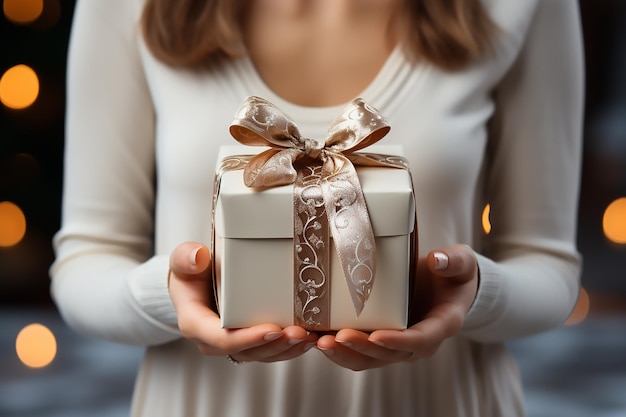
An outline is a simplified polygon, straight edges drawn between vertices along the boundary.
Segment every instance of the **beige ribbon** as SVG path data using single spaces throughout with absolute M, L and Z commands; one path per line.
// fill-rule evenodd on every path
M 296 324 L 312 330 L 328 330 L 330 322 L 328 290 L 330 231 L 357 316 L 361 313 L 371 292 L 376 270 L 376 246 L 366 203 L 354 165 L 379 166 L 407 169 L 407 163 L 403 158 L 377 154 L 353 153 L 378 141 L 391 130 L 384 117 L 361 99 L 354 99 L 332 124 L 324 143 L 302 137 L 295 123 L 273 104 L 259 97 L 248 97 L 238 110 L 230 128 L 231 135 L 242 144 L 254 146 L 267 146 L 271 148 L 253 156 L 245 157 L 243 178 L 246 187 L 263 188 L 294 184 L 294 269 L 295 291 L 294 314 Z M 237 155 L 236 160 L 241 161 L 242 157 Z

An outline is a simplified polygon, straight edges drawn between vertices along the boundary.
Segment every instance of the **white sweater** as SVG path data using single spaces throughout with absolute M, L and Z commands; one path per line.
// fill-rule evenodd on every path
M 478 417 L 523 415 L 519 375 L 502 342 L 558 326 L 569 314 L 578 296 L 580 265 L 575 240 L 581 147 L 582 95 L 582 50 L 577 3 L 573 0 L 484 0 L 501 31 L 494 56 L 458 73 L 448 73 L 426 64 L 411 65 L 397 47 L 372 83 L 359 95 L 387 116 L 393 130 L 381 143 L 403 145 L 412 166 L 418 209 L 420 253 L 459 242 L 472 246 L 479 257 L 480 287 L 461 334 L 448 340 L 433 358 L 356 373 L 334 365 L 314 349 L 294 361 L 233 367 L 222 357 L 202 357 L 193 344 L 181 338 L 166 284 L 169 254 L 183 241 L 209 242 L 213 172 L 218 145 L 235 143 L 227 131 L 236 109 L 247 95 L 259 95 L 276 104 L 295 120 L 304 136 L 321 139 L 343 106 L 320 108 L 300 107 L 279 97 L 264 84 L 249 59 L 240 59 L 206 72 L 171 69 L 154 59 L 143 44 L 137 24 L 144 0 L 80 0 L 77 5 L 70 52 L 63 224 L 54 241 L 58 257 L 51 270 L 53 295 L 67 323 L 79 330 L 103 339 L 148 346 L 135 391 L 133 410 L 135 416 L 237 416 L 369 416 Z M 490 202 L 492 231 L 485 237 L 481 227 L 481 211 Z

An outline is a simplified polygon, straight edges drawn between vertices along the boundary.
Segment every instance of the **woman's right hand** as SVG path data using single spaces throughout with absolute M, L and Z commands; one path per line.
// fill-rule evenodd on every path
M 210 308 L 210 296 L 212 292 L 211 273 L 211 255 L 209 249 L 200 243 L 187 242 L 178 246 L 172 253 L 170 259 L 169 292 L 178 316 L 179 329 L 184 337 L 196 343 L 200 352 L 206 355 L 229 355 L 237 361 L 252 361 L 271 362 L 293 359 L 316 345 L 317 335 L 297 326 L 282 328 L 274 324 L 263 324 L 241 329 L 223 329 L 218 314 Z

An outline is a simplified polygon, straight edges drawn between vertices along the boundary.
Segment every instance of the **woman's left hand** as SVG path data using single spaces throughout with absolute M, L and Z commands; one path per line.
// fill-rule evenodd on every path
M 417 265 L 416 302 L 423 310 L 419 315 L 422 319 L 405 330 L 378 330 L 371 333 L 367 333 L 351 329 L 343 329 L 334 334 L 327 334 L 318 339 L 317 346 L 331 360 L 341 366 L 354 370 L 362 370 L 380 367 L 396 362 L 417 360 L 431 356 L 436 352 L 444 340 L 458 333 L 463 325 L 464 318 L 476 295 L 478 286 L 478 269 L 476 257 L 471 249 L 464 245 L 456 245 L 432 251 L 424 258 L 420 258 Z

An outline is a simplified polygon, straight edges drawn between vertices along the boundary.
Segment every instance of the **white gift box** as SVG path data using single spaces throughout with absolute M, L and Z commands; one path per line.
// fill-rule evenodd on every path
M 294 309 L 293 186 L 280 186 L 259 191 L 246 187 L 243 182 L 243 170 L 227 171 L 222 175 L 214 215 L 214 234 L 215 290 L 223 328 L 240 328 L 265 323 L 274 323 L 282 327 L 294 324 Z M 330 278 L 330 327 L 334 330 L 345 328 L 364 330 L 407 328 L 410 264 L 413 260 L 411 243 L 415 220 L 415 210 L 412 184 L 409 172 L 404 169 L 356 166 L 357 172 L 366 201 L 376 242 L 377 266 L 373 287 L 362 311 L 357 317 L 335 249 L 331 241 Z M 247 155 L 259 153 L 262 149 L 248 146 L 222 146 L 218 161 L 229 155 Z M 401 156 L 401 146 L 371 146 L 364 151 Z

